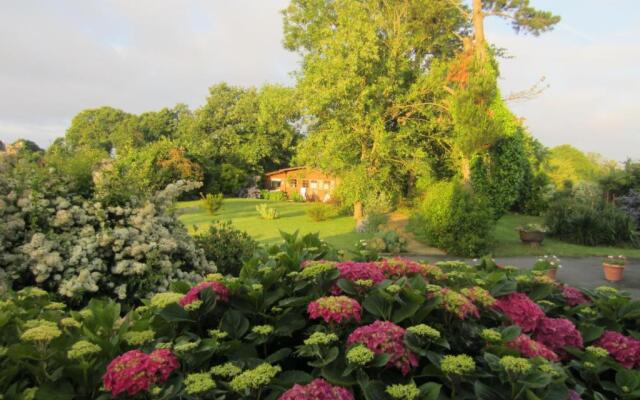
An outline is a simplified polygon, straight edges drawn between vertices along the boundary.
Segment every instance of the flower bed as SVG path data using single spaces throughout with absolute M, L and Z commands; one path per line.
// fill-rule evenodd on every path
M 39 288 L 30 288 L 4 295 L 0 305 L 0 390 L 6 398 L 98 398 L 327 400 L 472 398 L 483 399 L 546 399 L 638 398 L 640 394 L 640 341 L 632 335 L 640 330 L 640 303 L 609 287 L 584 292 L 555 282 L 541 275 L 512 267 L 498 268 L 489 259 L 474 267 L 457 262 L 428 265 L 400 259 L 369 263 L 308 261 L 296 266 L 283 262 L 248 263 L 237 277 L 211 274 L 206 282 L 193 286 L 174 281 L 170 292 L 159 294 L 123 315 L 120 306 L 111 299 L 93 299 L 86 308 L 74 312 Z

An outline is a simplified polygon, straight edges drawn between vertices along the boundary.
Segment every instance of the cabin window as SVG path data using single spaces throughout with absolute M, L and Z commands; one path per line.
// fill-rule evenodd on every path
M 313 189 L 317 189 L 318 187 L 318 182 L 314 180 L 313 179 L 310 183 L 310 188 Z
M 272 190 L 279 189 L 281 186 L 281 180 L 279 179 L 272 179 L 271 182 L 271 188 Z
M 302 187 L 304 188 L 308 188 L 309 186 L 309 181 L 307 180 L 302 180 Z
M 290 179 L 289 183 L 291 188 L 296 188 L 297 186 L 297 179 Z
M 325 190 L 329 190 L 330 186 L 330 182 L 328 181 L 324 181 L 323 184 L 323 189 Z

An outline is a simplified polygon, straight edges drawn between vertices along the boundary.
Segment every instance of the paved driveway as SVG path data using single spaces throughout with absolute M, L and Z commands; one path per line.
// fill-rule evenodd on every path
M 561 257 L 562 268 L 557 272 L 557 279 L 570 285 L 578 287 L 589 288 L 593 288 L 604 285 L 611 286 L 621 290 L 625 290 L 631 293 L 634 298 L 640 298 L 640 260 L 631 260 L 625 269 L 624 278 L 621 282 L 615 283 L 611 283 L 604 280 L 601 263 L 603 258 L 597 257 L 587 257 L 581 258 Z M 506 265 L 512 265 L 522 268 L 531 268 L 538 258 L 536 257 L 505 257 L 495 259 L 498 263 Z M 432 261 L 449 260 L 454 260 L 459 258 L 444 256 L 430 256 L 424 257 L 410 257 L 416 259 L 424 259 Z

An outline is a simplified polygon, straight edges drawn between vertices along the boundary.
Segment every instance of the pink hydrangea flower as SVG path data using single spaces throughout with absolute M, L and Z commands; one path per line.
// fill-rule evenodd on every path
M 345 296 L 326 296 L 311 302 L 308 304 L 307 311 L 311 319 L 316 319 L 321 318 L 327 323 L 335 322 L 340 323 L 345 320 L 354 319 L 359 322 L 361 318 L 361 306 L 356 300 Z
M 399 257 L 396 257 L 392 259 L 385 259 L 377 263 L 378 266 L 383 273 L 388 278 L 398 278 L 410 275 L 421 275 L 424 277 L 428 277 L 428 268 L 424 265 L 411 260 Z
M 524 334 L 520 334 L 515 340 L 508 343 L 508 346 L 520 352 L 521 355 L 528 358 L 532 358 L 540 356 L 550 361 L 558 361 L 559 359 L 558 355 L 552 350 L 543 344 L 532 339 L 528 336 Z
M 563 348 L 567 346 L 583 348 L 583 339 L 581 334 L 570 320 L 563 318 L 552 318 L 544 317 L 539 322 L 534 335 L 535 339 L 550 348 L 558 354 L 565 354 Z
M 572 307 L 582 304 L 590 303 L 590 300 L 579 290 L 570 286 L 566 285 L 562 287 L 562 294 L 567 304 Z
M 111 392 L 114 397 L 126 392 L 129 396 L 133 396 L 142 391 L 146 391 L 153 385 L 165 382 L 173 371 L 179 367 L 179 363 L 175 356 L 167 349 L 157 350 L 148 355 L 140 350 L 131 350 L 117 357 L 110 362 L 103 377 L 103 385 L 106 390 Z
M 640 340 L 635 339 L 614 331 L 606 331 L 597 342 L 597 345 L 607 350 L 613 358 L 626 368 L 631 368 L 640 367 Z
M 364 280 L 370 280 L 376 285 L 386 279 L 381 269 L 375 263 L 359 262 L 354 262 L 348 261 L 339 263 L 336 266 L 340 273 L 339 278 L 351 281 Z M 343 293 L 336 284 L 331 290 L 332 294 L 337 295 Z
M 442 305 L 446 311 L 456 314 L 459 319 L 463 320 L 469 316 L 473 316 L 479 319 L 479 311 L 477 307 L 470 299 L 463 295 L 447 288 L 442 288 L 440 293 L 442 297 Z
M 306 385 L 302 385 L 296 384 L 280 396 L 278 400 L 354 400 L 354 396 L 348 389 L 341 387 L 332 385 L 323 379 L 316 379 Z
M 206 288 L 209 288 L 216 293 L 218 297 L 221 301 L 226 302 L 229 300 L 229 289 L 223 284 L 219 282 L 209 281 L 200 283 L 193 287 L 180 299 L 179 304 L 183 306 L 183 307 L 199 299 L 199 293 Z
M 515 292 L 499 298 L 497 302 L 494 304 L 494 308 L 505 314 L 510 320 L 521 328 L 523 332 L 531 332 L 535 330 L 540 319 L 545 316 L 543 310 L 524 293 Z
M 569 390 L 569 392 L 567 400 L 582 400 L 582 397 L 574 390 Z
M 347 342 L 348 346 L 358 343 L 363 345 L 372 351 L 377 354 L 386 354 L 390 356 L 386 366 L 394 366 L 399 369 L 404 376 L 412 369 L 410 368 L 418 366 L 418 360 L 415 354 L 414 354 L 405 347 L 404 342 L 405 329 L 391 322 L 378 320 L 371 324 L 360 327 L 354 330 L 348 337 Z

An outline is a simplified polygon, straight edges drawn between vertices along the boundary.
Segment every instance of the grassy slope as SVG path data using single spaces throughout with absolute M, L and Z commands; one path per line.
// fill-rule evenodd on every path
M 194 225 L 199 229 L 205 229 L 215 220 L 230 220 L 236 228 L 247 232 L 258 241 L 265 243 L 274 243 L 280 240 L 279 230 L 291 233 L 298 229 L 302 234 L 319 232 L 321 238 L 338 248 L 345 249 L 351 249 L 358 240 L 368 236 L 354 232 L 355 222 L 351 216 L 340 216 L 319 222 L 312 221 L 306 214 L 306 209 L 312 205 L 307 203 L 279 202 L 262 200 L 233 198 L 225 200 L 221 209 L 212 217 L 201 207 L 200 200 L 177 203 L 181 221 L 188 227 L 190 232 L 194 232 Z M 261 220 L 255 208 L 259 203 L 267 203 L 272 207 L 276 208 L 279 214 L 279 218 L 271 221 Z
M 560 256 L 601 256 L 622 254 L 628 257 L 640 258 L 640 249 L 636 249 L 609 247 L 591 247 L 572 244 L 549 238 L 545 238 L 542 246 L 538 248 L 522 245 L 515 229 L 519 226 L 529 223 L 544 223 L 541 217 L 528 216 L 515 214 L 507 214 L 499 220 L 494 232 L 494 236 L 496 243 L 493 249 L 494 256 L 511 256 L 552 254 Z

